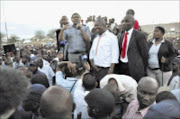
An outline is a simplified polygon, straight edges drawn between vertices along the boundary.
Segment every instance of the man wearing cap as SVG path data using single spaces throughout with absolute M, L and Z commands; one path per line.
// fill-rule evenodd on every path
M 29 67 L 30 62 L 29 64 L 30 61 L 30 57 L 29 56 L 25 54 L 25 55 L 22 56 L 22 64 L 23 62 L 24 66 Z
M 41 96 L 46 89 L 43 85 L 39 84 L 35 84 L 31 85 L 29 89 L 29 93 L 26 98 L 23 102 L 22 105 L 25 111 L 32 111 L 33 115 L 32 114 L 32 119 L 41 119 L 42 117 L 40 115 L 39 108 Z
M 29 67 L 29 68 L 31 72 L 31 79 L 34 75 L 39 74 L 45 74 L 43 72 L 39 71 L 38 66 L 36 62 L 37 61 L 31 61 Z

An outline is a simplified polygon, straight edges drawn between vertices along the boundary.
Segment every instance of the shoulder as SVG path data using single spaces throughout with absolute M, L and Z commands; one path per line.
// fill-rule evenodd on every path
M 108 31 L 107 32 L 108 37 L 114 38 L 118 39 L 117 38 L 112 32 Z
M 172 42 L 169 41 L 165 39 L 165 43 L 169 45 L 173 45 Z

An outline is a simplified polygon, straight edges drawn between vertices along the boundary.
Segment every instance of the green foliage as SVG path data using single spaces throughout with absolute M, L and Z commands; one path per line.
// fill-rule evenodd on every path
M 9 38 L 8 38 L 7 42 L 10 43 L 14 43 L 18 41 L 19 39 L 19 37 L 15 35 L 13 35 Z
M 35 37 L 38 39 L 43 40 L 41 39 L 45 38 L 45 32 L 40 30 L 35 32 Z
M 57 30 L 53 29 L 49 31 L 47 35 L 47 37 L 52 38 L 54 39 L 55 37 L 55 31 Z

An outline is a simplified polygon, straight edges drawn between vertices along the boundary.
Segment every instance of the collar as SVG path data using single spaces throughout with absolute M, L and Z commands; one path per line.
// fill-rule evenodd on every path
M 133 32 L 133 28 L 132 28 L 128 31 L 124 31 L 127 32 L 129 33 L 127 34 L 131 34 Z
M 140 112 L 143 117 L 144 117 L 150 107 L 154 104 L 156 104 L 155 100 L 154 103 L 153 103 L 147 107 L 143 109 L 136 111 L 139 112 Z M 138 104 L 139 106 L 139 102 L 138 100 Z M 138 108 L 139 108 L 139 107 L 138 106 Z
M 98 37 L 106 35 L 110 32 L 107 30 L 102 34 L 97 36 L 100 36 Z
M 163 40 L 159 43 L 164 43 L 165 42 L 164 37 Z M 153 39 L 152 43 L 154 44 L 155 43 L 155 39 Z

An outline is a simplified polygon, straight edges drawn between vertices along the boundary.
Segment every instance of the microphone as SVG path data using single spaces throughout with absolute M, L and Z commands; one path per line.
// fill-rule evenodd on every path
M 75 24 L 76 28 L 79 29 L 80 29 L 80 26 L 78 26 L 79 22 L 77 21 Z

